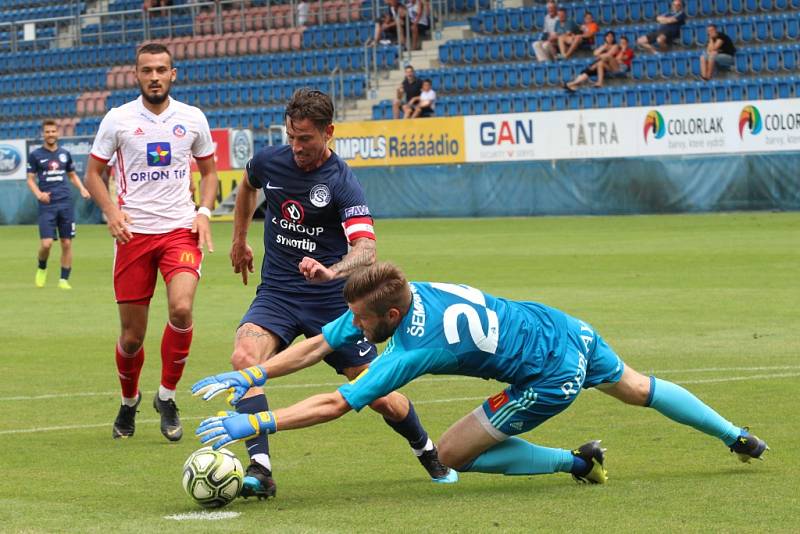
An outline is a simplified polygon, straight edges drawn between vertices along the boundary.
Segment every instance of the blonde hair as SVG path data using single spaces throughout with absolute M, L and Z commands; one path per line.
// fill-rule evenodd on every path
M 369 310 L 381 316 L 386 314 L 390 308 L 395 308 L 405 311 L 410 304 L 411 298 L 411 291 L 406 277 L 398 267 L 390 263 L 380 262 L 356 271 L 350 275 L 343 289 L 344 298 L 349 304 L 363 299 Z

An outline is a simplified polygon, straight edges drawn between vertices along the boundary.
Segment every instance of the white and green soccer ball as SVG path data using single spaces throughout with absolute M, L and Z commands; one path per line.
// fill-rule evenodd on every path
M 241 463 L 232 452 L 223 448 L 215 451 L 210 447 L 204 447 L 192 453 L 187 459 L 183 467 L 183 475 L 182 482 L 184 490 L 199 505 L 206 508 L 217 508 L 227 505 L 239 495 L 243 484 L 244 471 Z

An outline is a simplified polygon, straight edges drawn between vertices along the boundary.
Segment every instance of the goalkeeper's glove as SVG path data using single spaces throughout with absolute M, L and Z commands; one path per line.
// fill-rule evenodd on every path
M 192 387 L 192 391 L 193 395 L 198 396 L 202 395 L 204 400 L 209 400 L 225 391 L 230 393 L 226 400 L 230 405 L 236 405 L 251 387 L 258 387 L 263 386 L 267 379 L 266 373 L 262 367 L 258 366 L 253 366 L 241 370 L 224 373 L 204 378 L 197 382 Z
M 270 410 L 253 414 L 242 414 L 230 412 L 220 412 L 219 416 L 208 418 L 201 422 L 196 432 L 202 443 L 211 445 L 215 450 L 238 441 L 252 438 L 262 434 L 270 434 L 277 431 L 275 418 Z

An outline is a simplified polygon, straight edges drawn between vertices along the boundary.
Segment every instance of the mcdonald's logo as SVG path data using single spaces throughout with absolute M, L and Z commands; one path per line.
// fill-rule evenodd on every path
M 194 264 L 195 262 L 195 257 L 193 253 L 187 251 L 183 251 L 180 256 L 180 262 L 183 263 Z
M 489 398 L 488 401 L 489 407 L 492 412 L 496 412 L 504 405 L 509 402 L 510 399 L 508 393 L 505 391 L 503 391 Z

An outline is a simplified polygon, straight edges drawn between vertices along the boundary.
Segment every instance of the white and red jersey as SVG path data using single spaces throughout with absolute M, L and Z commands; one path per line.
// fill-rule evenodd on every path
M 168 107 L 157 116 L 145 108 L 141 96 L 135 100 L 110 110 L 102 120 L 91 150 L 91 156 L 106 164 L 115 154 L 117 159 L 115 167 L 119 205 L 131 218 L 130 230 L 135 233 L 156 234 L 166 233 L 178 228 L 191 228 L 195 215 L 195 207 L 189 191 L 191 176 L 190 164 L 192 156 L 199 160 L 213 157 L 215 148 L 206 117 L 201 110 L 170 98 Z

